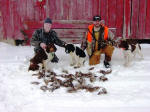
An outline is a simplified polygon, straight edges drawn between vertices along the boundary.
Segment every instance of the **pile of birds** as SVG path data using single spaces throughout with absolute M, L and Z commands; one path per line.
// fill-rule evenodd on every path
M 100 95 L 103 94 L 107 94 L 107 90 L 103 87 L 97 86 L 93 86 L 92 82 L 93 83 L 98 80 L 99 81 L 106 81 L 109 79 L 104 75 L 109 74 L 113 71 L 111 70 L 106 70 L 108 71 L 102 70 L 100 70 L 99 73 L 103 74 L 100 76 L 98 76 L 92 73 L 92 72 L 85 73 L 79 72 L 74 73 L 76 74 L 69 74 L 67 70 L 63 70 L 62 72 L 64 73 L 58 75 L 54 72 L 50 71 L 46 72 L 44 70 L 41 72 L 36 73 L 38 74 L 34 74 L 31 76 L 37 76 L 39 80 L 40 79 L 43 79 L 44 83 L 45 84 L 41 86 L 40 89 L 44 91 L 48 91 L 52 92 L 59 88 L 64 87 L 66 88 L 68 93 L 74 93 L 79 91 L 80 90 L 84 90 L 88 92 L 99 92 L 96 94 Z M 32 84 L 38 85 L 41 83 L 37 82 L 32 82 Z M 91 68 L 88 70 L 92 70 L 95 68 Z

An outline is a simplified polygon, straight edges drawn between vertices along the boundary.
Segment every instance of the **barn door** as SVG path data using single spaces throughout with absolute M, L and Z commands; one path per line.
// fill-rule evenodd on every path
M 100 0 L 49 0 L 48 3 L 49 4 L 47 8 L 48 10 L 49 8 L 49 15 L 52 19 L 57 20 L 91 20 L 93 15 L 100 14 L 99 9 Z
M 53 19 L 52 20 L 56 21 L 54 27 L 55 31 L 57 32 L 59 37 L 67 41 L 67 40 L 71 40 L 75 42 L 76 43 L 75 41 L 80 42 L 85 35 L 86 30 L 87 31 L 88 26 L 91 22 L 93 15 L 99 14 L 99 0 L 51 0 L 49 1 L 48 2 L 49 5 L 48 5 L 47 9 L 49 9 L 49 14 L 48 16 Z M 59 25 L 61 26 L 58 26 Z

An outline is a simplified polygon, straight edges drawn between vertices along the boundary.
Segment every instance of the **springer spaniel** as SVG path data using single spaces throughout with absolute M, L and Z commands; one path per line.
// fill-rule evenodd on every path
M 45 70 L 45 71 L 48 70 L 47 65 L 53 58 L 53 53 L 56 52 L 57 48 L 53 45 L 55 44 L 50 44 L 46 46 L 46 49 L 43 49 L 41 50 L 37 53 L 35 55 L 30 61 L 30 65 L 28 70 L 32 70 L 33 71 L 42 69 L 39 67 L 43 67 L 41 68 Z
M 118 42 L 118 47 L 123 49 L 123 52 L 125 61 L 124 65 L 127 66 L 129 66 L 133 59 L 134 59 L 136 55 L 137 53 L 140 57 L 140 59 L 143 59 L 143 55 L 141 51 L 141 47 L 139 43 L 138 45 L 138 42 L 136 40 L 132 39 L 123 39 Z
M 65 47 L 65 51 L 68 55 L 69 53 L 71 57 L 71 61 L 70 65 L 72 66 L 76 66 L 77 64 L 77 67 L 80 67 L 84 65 L 86 55 L 84 51 L 80 48 L 76 46 L 75 46 L 72 44 L 67 44 Z

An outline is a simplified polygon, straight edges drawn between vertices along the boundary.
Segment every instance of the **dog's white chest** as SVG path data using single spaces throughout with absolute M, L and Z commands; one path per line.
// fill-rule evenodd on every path
M 138 44 L 136 44 L 135 48 L 132 52 L 132 48 L 130 44 L 128 50 L 123 50 L 124 57 L 125 61 L 124 65 L 127 66 L 131 65 L 130 64 L 138 53 L 139 57 L 140 55 L 140 59 L 143 59 L 143 56 L 140 49 Z

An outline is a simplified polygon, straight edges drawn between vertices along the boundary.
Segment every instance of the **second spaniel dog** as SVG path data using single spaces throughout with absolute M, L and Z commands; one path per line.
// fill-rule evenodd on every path
M 65 47 L 65 51 L 68 55 L 69 53 L 71 57 L 71 66 L 75 66 L 80 67 L 84 65 L 86 55 L 84 51 L 80 48 L 76 46 L 75 46 L 72 44 L 67 44 Z
M 123 52 L 125 61 L 124 65 L 127 66 L 131 65 L 130 64 L 137 54 L 140 56 L 140 59 L 143 59 L 143 55 L 141 51 L 141 47 L 139 43 L 138 45 L 138 42 L 136 40 L 132 39 L 124 39 L 120 40 L 118 47 L 123 49 Z
M 56 46 L 55 48 L 54 44 L 50 44 L 46 46 L 46 49 L 43 49 L 36 53 L 34 57 L 30 60 L 30 65 L 28 70 L 33 70 L 31 71 L 39 70 L 41 66 L 42 68 L 43 69 L 48 70 L 47 65 L 53 58 L 53 52 L 56 52 Z

